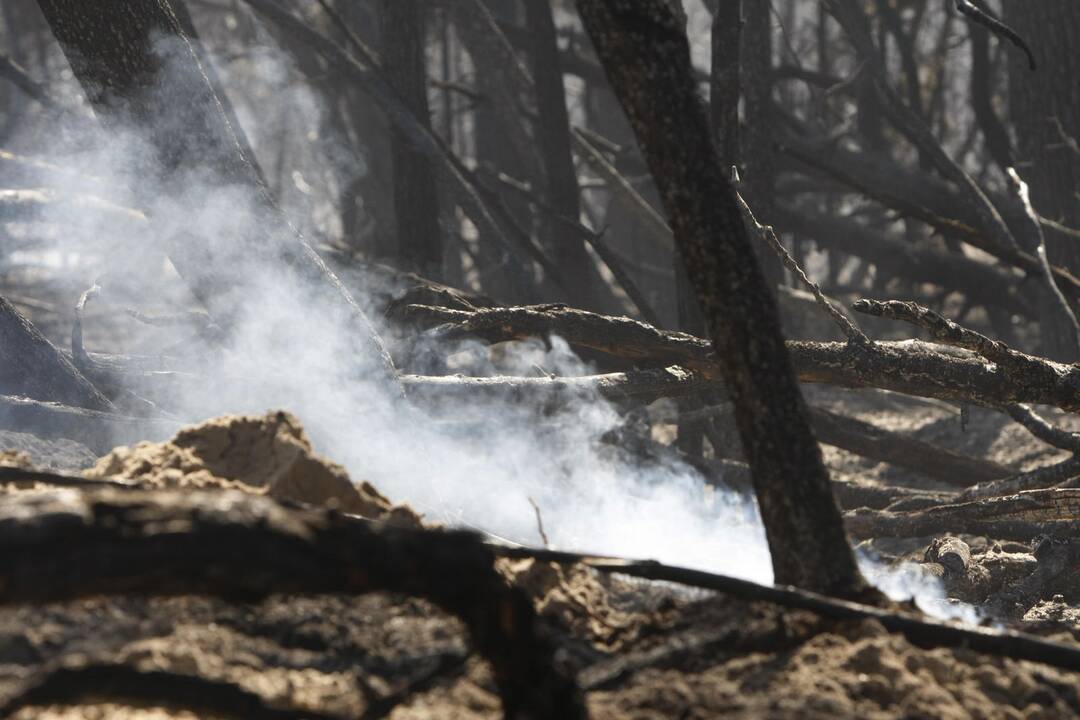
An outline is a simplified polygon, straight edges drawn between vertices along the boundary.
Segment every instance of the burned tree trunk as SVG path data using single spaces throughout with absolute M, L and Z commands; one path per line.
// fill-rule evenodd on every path
M 1031 200 L 1039 215 L 1075 228 L 1080 225 L 1080 204 L 1075 193 L 1080 192 L 1080 103 L 1080 55 L 1076 52 L 1075 43 L 1080 30 L 1080 5 L 1070 0 L 1046 0 L 1036 3 L 1009 1 L 1004 3 L 1005 19 L 1022 37 L 1039 40 L 1034 49 L 1039 69 L 1033 73 L 1022 53 L 1010 53 L 1009 92 L 1010 117 L 1017 136 L 1016 161 L 1031 189 Z M 1044 293 L 1041 324 L 1042 354 L 1060 361 L 1076 361 L 1075 333 L 1068 320 L 1055 310 L 1052 297 Z M 1051 262 L 1075 272 L 1080 267 L 1080 252 L 1075 241 L 1049 237 L 1047 250 Z
M 579 11 L 615 90 L 626 111 L 660 193 L 678 245 L 686 261 L 734 405 L 737 424 L 750 466 L 772 556 L 776 581 L 850 598 L 868 591 L 847 541 L 819 448 L 809 428 L 807 413 L 784 345 L 777 308 L 756 259 L 733 190 L 720 167 L 690 64 L 688 40 L 670 5 L 661 0 L 578 0 Z
M 744 4 L 746 16 L 745 26 L 741 35 L 741 52 L 742 66 L 738 74 L 745 106 L 746 132 L 742 139 L 745 149 L 741 158 L 745 175 L 746 197 L 756 216 L 769 225 L 774 221 L 775 152 L 773 148 L 772 99 L 772 3 L 752 0 Z M 763 247 L 756 247 L 757 257 L 771 292 L 775 293 L 775 288 L 783 280 L 783 267 L 776 256 Z M 738 96 L 729 96 L 716 99 L 721 103 L 738 104 Z
M 225 328 L 240 318 L 264 314 L 268 293 L 279 294 L 275 306 L 298 312 L 314 304 L 347 325 L 346 337 L 367 370 L 392 379 L 395 375 L 392 363 L 369 321 L 342 285 L 269 197 L 255 168 L 242 152 L 237 129 L 230 123 L 197 55 L 195 38 L 184 31 L 170 0 L 79 2 L 75 0 L 39 0 L 42 11 L 97 115 L 108 127 L 136 127 L 149 143 L 152 156 L 143 160 L 130 181 L 146 205 L 166 216 L 175 197 L 190 197 L 195 178 L 207 184 L 205 197 L 195 199 L 174 218 L 177 224 L 198 226 L 199 218 L 190 216 L 218 192 L 236 188 L 249 193 L 250 223 L 229 217 L 229 239 L 178 231 L 169 240 L 168 255 L 196 296 Z
M 112 403 L 98 391 L 61 352 L 40 333 L 8 300 L 0 295 L 0 395 L 26 396 L 40 401 L 52 401 L 94 410 L 112 410 Z
M 524 4 L 526 24 L 532 38 L 530 58 L 537 106 L 537 122 L 534 126 L 534 133 L 540 149 L 546 197 L 549 204 L 557 214 L 575 222 L 580 220 L 581 211 L 578 182 L 572 159 L 569 119 L 554 21 L 549 0 L 526 0 Z M 541 238 L 550 256 L 557 259 L 564 274 L 567 293 L 571 303 L 579 307 L 593 307 L 591 261 L 582 238 L 568 232 L 554 219 L 542 218 L 541 223 Z
M 408 142 L 396 127 L 391 132 L 395 214 L 398 240 L 397 254 L 403 268 L 429 277 L 440 278 L 442 269 L 442 248 L 436 182 L 430 162 Z M 417 118 L 430 129 L 430 112 L 427 95 L 425 50 L 425 8 L 416 0 L 381 0 L 380 6 L 383 65 L 391 84 Z

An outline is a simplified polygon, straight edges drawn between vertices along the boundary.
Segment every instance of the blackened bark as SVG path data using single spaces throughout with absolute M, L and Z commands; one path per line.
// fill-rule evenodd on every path
M 742 0 L 724 0 L 716 3 L 713 9 L 712 38 L 712 62 L 710 80 L 710 118 L 722 170 L 727 172 L 741 163 L 738 102 L 741 92 L 741 58 Z M 693 286 L 689 279 L 681 252 L 676 248 L 673 258 L 674 262 L 678 326 L 681 331 L 699 336 L 706 336 L 707 332 Z M 701 423 L 679 421 L 677 429 L 677 441 L 679 449 L 692 456 L 699 456 L 703 450 L 704 427 Z M 700 400 L 691 398 L 680 403 L 680 409 L 692 411 L 700 408 L 703 404 Z
M 742 0 L 719 0 L 714 14 L 711 32 L 712 48 L 712 60 L 710 82 L 710 110 L 716 145 L 723 169 L 733 166 L 738 166 L 741 161 L 738 102 L 741 92 L 741 66 Z
M 720 167 L 691 68 L 686 34 L 669 6 L 660 0 L 578 0 L 578 10 L 633 128 L 659 190 L 678 246 L 685 257 L 735 410 L 737 424 L 748 459 L 771 552 L 776 581 L 850 598 L 867 592 L 847 541 L 819 449 L 810 429 L 806 410 L 784 345 L 775 301 L 758 264 L 732 188 Z
M 972 62 L 971 79 L 971 95 L 976 121 L 983 136 L 986 149 L 1002 171 L 1014 164 L 1012 145 L 1007 130 L 995 111 L 993 104 L 994 88 L 993 68 L 990 52 L 990 32 L 985 28 L 975 24 L 970 24 Z
M 524 0 L 526 26 L 531 38 L 530 69 L 534 81 L 538 119 L 533 128 L 540 151 L 546 200 L 559 214 L 575 222 L 580 220 L 581 210 L 578 181 L 572 158 L 568 112 L 552 8 L 549 0 Z M 550 256 L 558 260 L 565 279 L 568 298 L 576 306 L 588 308 L 593 306 L 591 261 L 582 238 L 565 230 L 559 223 L 543 216 L 540 221 L 540 238 Z
M 1025 180 L 1029 182 L 1032 202 L 1039 215 L 1073 227 L 1080 226 L 1080 204 L 1075 193 L 1080 192 L 1080 154 L 1069 149 L 1063 134 L 1080 141 L 1080 54 L 1076 50 L 1076 40 L 1080 35 L 1080 5 L 1072 0 L 1042 0 L 1037 3 L 1009 0 L 1004 5 L 1006 23 L 1015 29 L 1021 37 L 1039 40 L 1033 49 L 1039 70 L 1032 73 L 1023 54 L 1010 52 L 1009 83 L 1010 117 L 1017 136 L 1016 159 Z M 1072 329 L 1054 308 L 1052 298 L 1046 297 L 1042 332 L 1043 354 L 1055 359 L 1077 361 Z M 1048 237 L 1048 254 L 1051 262 L 1075 272 L 1080 269 L 1080 246 L 1074 241 Z
M 775 184 L 775 158 L 772 115 L 772 47 L 771 3 L 766 0 L 751 0 L 745 4 L 745 27 L 741 34 L 742 66 L 739 71 L 746 114 L 746 134 L 742 139 L 745 176 L 745 196 L 755 215 L 765 224 L 773 223 Z M 783 267 L 779 260 L 768 248 L 758 244 L 754 249 L 771 291 L 775 294 L 775 287 L 783 280 Z M 727 102 L 738 102 L 734 97 Z
M 170 238 L 169 256 L 176 268 L 219 323 L 228 328 L 236 318 L 265 313 L 268 288 L 259 284 L 271 270 L 285 275 L 274 287 L 285 303 L 298 308 L 317 302 L 323 311 L 334 313 L 350 326 L 345 332 L 363 369 L 388 379 L 395 378 L 394 366 L 366 316 L 334 275 L 268 196 L 258 173 L 241 149 L 241 144 L 200 61 L 195 40 L 185 32 L 170 0 L 80 2 L 76 0 L 39 0 L 40 7 L 97 115 L 108 126 L 138 128 L 148 141 L 152 155 L 131 181 L 151 209 L 162 197 L 183 197 L 193 176 L 214 187 L 238 187 L 251 191 L 252 220 L 227 240 L 184 233 L 182 238 Z
M 397 229 L 397 255 L 402 268 L 438 279 L 442 270 L 442 245 L 438 219 L 439 215 L 436 177 L 429 161 L 413 147 L 397 128 L 391 128 L 395 216 Z M 383 67 L 391 84 L 421 123 L 430 130 L 430 111 L 427 94 L 427 79 L 425 49 L 425 9 L 418 0 L 380 0 L 381 32 Z

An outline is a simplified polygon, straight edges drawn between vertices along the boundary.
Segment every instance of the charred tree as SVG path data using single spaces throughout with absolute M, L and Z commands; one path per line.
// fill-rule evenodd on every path
M 654 179 L 698 297 L 735 410 L 736 421 L 749 464 L 772 555 L 776 581 L 849 598 L 868 592 L 846 538 L 819 448 L 810 429 L 808 415 L 785 348 L 776 303 L 759 267 L 731 185 L 721 169 L 692 71 L 686 34 L 670 5 L 660 0 L 577 0 L 585 26 L 630 121 Z
M 224 328 L 232 327 L 237 319 L 265 313 L 268 292 L 282 295 L 274 301 L 296 311 L 314 304 L 349 326 L 347 338 L 363 370 L 394 379 L 394 366 L 366 316 L 334 275 L 268 195 L 257 170 L 243 152 L 237 133 L 199 59 L 198 40 L 186 32 L 169 0 L 149 0 L 135 4 L 121 0 L 105 0 L 91 4 L 69 0 L 40 0 L 39 6 L 99 119 L 109 127 L 136 127 L 147 140 L 152 152 L 131 180 L 152 212 L 162 198 L 183 197 L 194 179 L 207 182 L 212 189 L 239 188 L 249 192 L 252 216 L 229 240 L 184 232 L 167 239 L 169 257 L 194 293 Z M 269 288 L 265 280 L 272 272 L 278 276 Z
M 572 221 L 580 221 L 581 210 L 578 181 L 572 158 L 568 110 L 552 8 L 549 0 L 524 0 L 526 27 L 531 37 L 530 68 L 534 83 L 537 114 L 534 132 L 540 150 L 545 195 L 548 203 L 556 213 Z M 593 306 L 593 277 L 590 271 L 592 263 L 582 238 L 568 232 L 554 219 L 540 218 L 540 236 L 545 248 L 560 264 L 566 284 L 568 298 L 575 306 L 588 308 Z
M 397 128 L 391 128 L 391 143 L 395 215 L 398 235 L 397 255 L 402 268 L 430 277 L 439 278 L 442 272 L 442 245 L 439 224 L 439 206 L 435 175 L 429 161 L 411 145 Z M 425 7 L 417 0 L 380 0 L 381 32 L 383 67 L 391 84 L 417 118 L 430 129 L 430 111 L 427 94 L 427 79 L 425 49 Z
M 1039 70 L 1032 73 L 1025 55 L 1017 52 L 1010 53 L 1009 91 L 1010 118 L 1017 137 L 1017 162 L 1022 175 L 1030 185 L 1032 202 L 1039 215 L 1074 228 L 1080 226 L 1080 204 L 1075 193 L 1080 192 L 1080 91 L 1080 54 L 1076 53 L 1075 41 L 1080 34 L 1080 5 L 1070 0 L 1046 0 L 1036 3 L 1008 0 L 1004 5 L 1006 22 L 1024 38 L 1039 38 L 1034 50 Z M 1045 295 L 1042 328 L 1043 354 L 1055 359 L 1077 361 L 1072 327 L 1052 308 L 1053 299 Z M 1048 254 L 1052 263 L 1075 271 L 1080 270 L 1080 249 L 1075 240 L 1052 237 L 1048 239 Z
M 710 119 L 714 132 L 714 138 L 722 169 L 737 167 L 740 162 L 739 106 L 741 71 L 742 0 L 725 0 L 712 3 L 713 20 L 711 29 L 712 61 L 710 80 Z M 707 336 L 707 330 L 681 253 L 677 247 L 673 256 L 674 264 L 678 325 L 680 331 L 699 336 Z M 676 439 L 680 450 L 693 456 L 701 455 L 703 448 L 704 428 L 702 423 L 679 421 Z M 692 411 L 701 408 L 702 402 L 691 399 L 680 404 L 682 408 Z
M 766 0 L 755 0 L 744 4 L 745 24 L 741 34 L 741 66 L 739 73 L 746 114 L 745 137 L 741 138 L 744 149 L 742 156 L 746 197 L 755 214 L 763 223 L 772 223 L 774 214 L 775 154 L 773 147 L 772 57 L 773 53 L 771 10 L 772 4 Z M 783 268 L 777 258 L 765 248 L 756 246 L 757 258 L 770 288 L 775 294 L 775 288 L 783 279 Z M 738 103 L 737 97 L 731 97 L 726 102 Z M 735 0 L 726 0 L 723 4 L 732 4 Z

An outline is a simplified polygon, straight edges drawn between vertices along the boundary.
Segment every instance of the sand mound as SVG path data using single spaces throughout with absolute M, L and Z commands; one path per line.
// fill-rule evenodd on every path
M 344 468 L 314 452 L 309 438 L 296 416 L 282 411 L 272 411 L 263 416 L 224 416 L 181 429 L 170 441 L 158 443 L 143 442 L 131 447 L 116 447 L 84 474 L 90 478 L 114 477 L 138 481 L 152 487 L 205 489 L 227 488 L 267 494 L 274 498 L 330 507 L 376 519 L 387 519 L 402 525 L 419 525 L 419 517 L 408 507 L 394 505 L 367 481 L 354 486 Z

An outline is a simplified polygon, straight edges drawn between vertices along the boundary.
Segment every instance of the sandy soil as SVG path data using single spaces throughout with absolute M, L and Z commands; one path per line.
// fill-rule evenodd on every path
M 872 622 L 840 623 L 703 593 L 597 576 L 584 569 L 506 561 L 500 568 L 509 580 L 527 589 L 586 692 L 590 713 L 597 718 L 850 718 L 1080 718 L 1080 677 L 1030 663 L 1004 660 L 963 650 L 920 649 Z M 363 598 L 277 597 L 255 606 L 238 606 L 203 598 L 156 600 L 100 598 L 74 603 L 0 609 L 0 695 L 7 695 L 57 663 L 74 657 L 163 669 L 232 682 L 270 701 L 355 717 L 448 659 L 450 666 L 430 688 L 410 696 L 391 713 L 394 718 L 499 718 L 499 701 L 486 665 L 471 655 L 462 624 L 422 601 L 379 593 Z M 341 507 L 371 517 L 416 523 L 415 513 L 393 504 L 367 483 L 354 484 L 340 466 L 316 454 L 298 421 L 286 412 L 263 416 L 220 418 L 180 432 L 169 442 L 118 448 L 86 470 L 88 475 L 126 477 L 154 487 L 232 488 Z M 964 429 L 956 409 L 882 393 L 832 393 L 810 398 L 867 420 L 1019 467 L 1045 462 L 1054 454 L 1030 439 L 1023 430 L 990 413 L 972 412 Z M 129 706 L 88 701 L 76 707 L 25 708 L 17 718 L 195 718 L 183 708 Z M 836 477 L 895 483 L 927 483 L 836 450 L 826 454 Z M 1061 598 L 1049 599 L 1033 611 L 1040 632 L 1071 641 L 1077 613 Z M 0 444 L 33 449 L 34 461 L 62 468 L 87 460 L 66 444 L 45 445 L 5 434 Z M 0 455 L 0 464 L 28 464 L 30 456 L 13 452 Z

